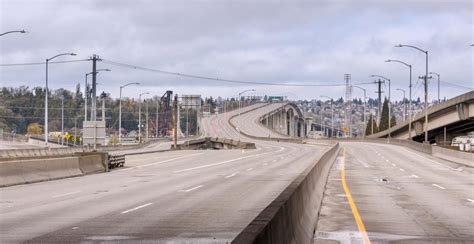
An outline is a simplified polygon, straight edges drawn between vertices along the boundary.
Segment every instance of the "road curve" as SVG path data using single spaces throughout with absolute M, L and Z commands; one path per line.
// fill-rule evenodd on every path
M 92 242 L 96 241 L 141 242 L 145 241 L 156 242 L 221 243 L 230 241 L 241 231 L 301 172 L 320 157 L 326 147 L 322 146 L 256 141 L 256 150 L 224 150 L 178 151 L 127 156 L 127 167 L 107 173 L 32 184 L 0 188 L 0 242 Z M 240 135 L 228 124 L 228 119 L 238 111 L 227 113 L 203 119 L 204 132 L 208 135 L 238 139 Z M 264 103 L 243 108 L 243 111 L 257 108 L 251 116 L 258 116 L 258 107 L 266 108 Z M 267 130 L 260 126 L 258 130 Z

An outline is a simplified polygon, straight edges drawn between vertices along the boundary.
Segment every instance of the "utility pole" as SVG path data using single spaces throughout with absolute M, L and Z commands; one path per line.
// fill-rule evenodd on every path
M 145 122 L 146 126 L 146 141 L 148 141 L 149 135 L 149 124 L 148 120 L 149 122 L 148 104 L 148 100 L 145 99 L 146 107 L 146 124 Z
M 96 121 L 96 115 L 97 111 L 96 110 L 97 103 L 96 86 L 97 86 L 96 79 L 97 73 L 96 64 L 99 59 L 99 57 L 98 56 L 94 54 L 92 57 L 92 95 L 92 100 L 91 117 L 90 115 L 91 121 Z
M 160 100 L 161 99 L 157 98 L 157 102 L 156 115 L 155 133 L 155 137 L 158 138 L 159 134 L 159 128 L 158 124 L 159 118 L 159 114 Z
M 429 77 L 427 76 L 428 72 L 428 69 L 426 69 L 426 75 L 424 76 L 420 76 L 419 79 L 423 79 L 424 83 L 424 88 L 425 96 L 424 100 L 425 100 L 424 108 L 425 112 L 425 125 L 424 123 L 425 138 L 424 143 L 429 143 L 428 138 L 428 79 L 429 79 L 433 78 L 431 76 Z M 426 64 L 428 61 L 427 60 L 426 58 Z
M 382 107 L 382 102 L 381 100 L 383 91 L 381 89 L 381 84 L 384 83 L 381 79 L 379 79 L 373 83 L 376 83 L 378 86 L 378 90 L 375 92 L 378 93 L 378 106 L 377 119 L 380 126 L 381 115 Z
M 352 137 L 352 106 L 351 104 L 352 100 L 351 96 L 352 92 L 352 87 L 350 84 L 351 75 L 349 74 L 344 74 L 344 77 L 346 85 L 346 90 L 345 97 L 346 101 L 345 118 L 346 128 L 349 130 L 347 130 L 349 133 L 348 137 Z
M 178 112 L 178 96 L 176 93 L 174 98 L 173 105 L 173 145 L 174 149 L 177 149 L 177 130 Z
M 62 107 L 61 112 L 61 145 L 65 144 L 64 143 L 64 96 L 59 97 L 61 98 L 61 109 Z
M 404 108 L 403 121 L 406 121 L 406 116 L 407 110 L 406 103 L 405 90 L 403 89 L 397 88 L 396 90 L 403 92 L 403 104 Z
M 437 93 L 438 105 L 440 102 L 440 74 L 435 72 L 429 72 L 429 74 L 433 74 L 437 76 L 438 80 L 438 85 L 437 83 L 438 87 L 438 95 Z
M 189 110 L 188 106 L 185 106 L 186 112 L 186 137 L 190 136 L 189 135 Z

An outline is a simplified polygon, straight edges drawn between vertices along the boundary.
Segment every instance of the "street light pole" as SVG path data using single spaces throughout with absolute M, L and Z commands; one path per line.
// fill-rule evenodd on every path
M 238 126 L 238 130 L 240 135 L 241 134 L 240 117 L 241 113 L 240 108 L 241 110 L 241 95 L 245 93 L 246 92 L 252 91 L 254 92 L 257 90 L 253 89 L 248 89 L 243 91 L 238 94 L 239 104 L 238 102 L 239 106 L 238 121 L 239 121 Z
M 48 59 L 46 59 L 46 78 L 45 101 L 45 111 L 44 126 L 45 136 L 44 134 L 45 144 L 47 147 L 48 143 L 48 133 L 49 135 L 48 128 L 48 65 L 49 61 L 50 61 L 57 57 L 62 56 L 68 55 L 72 56 L 76 56 L 76 54 L 72 53 L 63 53 L 54 56 Z
M 7 35 L 5 34 L 18 33 L 28 33 L 24 30 L 16 30 L 14 31 L 8 31 L 0 34 L 0 36 Z
M 120 86 L 119 101 L 119 132 L 118 130 L 119 138 L 119 143 L 121 143 L 121 127 L 122 129 L 121 122 L 122 122 L 121 117 L 121 111 L 122 93 L 122 89 L 130 85 L 138 85 L 141 83 L 135 82 L 133 83 L 128 83 L 122 86 Z
M 87 93 L 88 95 L 87 84 L 88 86 L 87 78 L 89 75 L 94 74 L 94 73 L 95 72 L 85 73 L 85 86 L 84 88 L 85 92 L 84 94 L 85 100 L 84 104 L 85 118 L 84 120 L 87 121 L 87 114 L 88 104 L 87 106 L 88 101 L 86 100 L 88 100 Z M 95 73 L 99 73 L 101 71 L 112 71 L 109 69 L 97 69 Z
M 394 60 L 388 59 L 390 60 L 386 60 L 386 62 L 397 62 L 409 67 L 409 89 L 409 114 L 408 112 L 409 120 L 409 140 L 411 140 L 412 139 L 411 134 L 412 118 L 413 114 L 412 101 L 412 65 L 411 65 L 399 60 Z
M 142 95 L 150 94 L 148 93 L 150 92 L 147 92 L 139 94 L 139 117 L 138 121 L 139 135 L 139 143 L 141 143 L 141 99 Z
M 424 108 L 425 112 L 425 124 L 424 128 L 425 132 L 425 138 L 424 142 L 427 143 L 429 143 L 428 138 L 428 53 L 427 49 L 426 51 L 415 46 L 400 44 L 394 47 L 407 47 L 415 49 L 421 52 L 425 53 L 425 61 L 426 67 L 424 79 L 425 83 L 425 104 Z
M 62 96 L 60 97 L 61 101 L 61 145 L 65 144 L 64 143 L 64 96 Z
M 353 86 L 355 87 L 362 90 L 364 94 L 364 99 L 363 114 L 364 128 L 364 132 L 363 136 L 365 139 L 366 120 L 366 105 L 367 107 L 366 98 L 366 89 L 363 88 L 359 86 Z
M 403 121 L 407 120 L 406 119 L 406 109 L 407 111 L 406 107 L 406 103 L 405 90 L 403 89 L 397 88 L 396 90 L 403 92 L 403 98 L 404 112 Z
M 369 77 L 376 77 L 381 78 L 387 81 L 388 81 L 389 87 L 388 104 L 388 138 L 392 137 L 391 136 L 391 83 L 390 79 L 387 78 L 383 76 L 377 75 L 372 75 Z
M 159 134 L 159 125 L 158 127 L 159 119 L 159 114 L 160 100 L 161 99 L 157 98 L 157 103 L 156 114 L 156 118 L 155 133 L 156 134 L 155 137 L 158 138 Z
M 438 103 L 440 103 L 440 74 L 435 72 L 429 72 L 429 74 L 432 74 L 437 75 L 438 81 L 438 95 L 437 93 L 438 97 Z

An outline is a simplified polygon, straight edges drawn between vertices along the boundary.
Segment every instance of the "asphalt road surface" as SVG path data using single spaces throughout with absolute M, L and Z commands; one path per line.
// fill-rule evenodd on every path
M 326 147 L 322 146 L 257 141 L 257 150 L 215 150 L 177 151 L 127 156 L 127 167 L 107 173 L 32 184 L 0 188 L 0 242 L 81 242 L 108 241 L 137 242 L 149 241 L 154 243 L 158 242 L 219 243 L 230 241 L 243 229 L 302 171 L 319 158 Z M 217 116 L 213 115 L 203 120 L 204 134 L 208 135 L 245 140 L 226 122 L 236 111 Z M 265 105 L 259 104 L 242 109 L 246 110 Z M 258 116 L 259 112 L 255 111 L 252 116 Z
M 341 146 L 346 149 L 345 156 L 343 152 L 331 170 L 323 201 L 323 205 L 317 227 L 314 243 L 363 243 L 364 239 L 361 227 L 367 231 L 366 237 L 374 243 L 474 243 L 474 176 L 472 168 L 464 167 L 417 152 L 400 146 L 364 143 L 342 143 Z M 345 174 L 345 179 L 349 194 L 343 189 L 342 170 Z M 349 198 L 353 201 L 358 214 L 351 208 Z M 357 224 L 356 220 L 360 220 L 362 224 Z

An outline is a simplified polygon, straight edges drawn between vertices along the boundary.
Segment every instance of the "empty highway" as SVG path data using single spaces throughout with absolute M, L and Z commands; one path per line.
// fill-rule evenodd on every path
M 338 160 L 333 167 L 330 174 L 317 227 L 314 243 L 362 243 L 364 239 L 364 229 L 369 233 L 365 236 L 374 243 L 474 243 L 474 169 L 462 166 L 432 157 L 422 153 L 399 146 L 370 143 L 352 142 L 350 143 L 340 143 L 343 149 Z M 344 182 L 347 187 L 347 192 L 343 186 Z M 350 200 L 355 204 L 351 208 Z M 354 214 L 354 207 L 358 212 Z
M 241 231 L 297 176 L 306 168 L 318 159 L 327 147 L 322 146 L 269 142 L 257 142 L 257 150 L 221 150 L 177 151 L 127 156 L 127 167 L 106 173 L 19 186 L 0 188 L 0 238 L 2 243 L 17 242 L 82 242 L 105 241 L 140 242 L 173 241 L 195 243 L 220 243 L 230 241 Z M 208 135 L 238 139 L 240 135 L 226 122 L 236 111 L 203 119 L 204 134 Z M 260 104 L 241 109 L 244 111 L 264 105 Z M 254 110 L 251 116 L 259 116 L 259 110 Z M 266 130 L 263 126 L 258 129 Z

